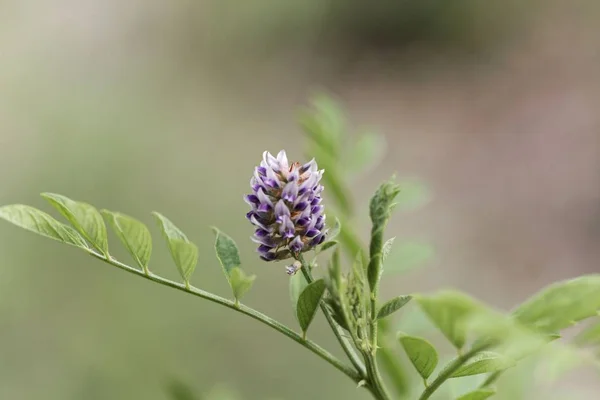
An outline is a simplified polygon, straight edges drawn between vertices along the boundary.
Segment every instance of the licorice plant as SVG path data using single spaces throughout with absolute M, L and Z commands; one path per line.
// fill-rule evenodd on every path
M 300 331 L 283 324 L 241 302 L 242 297 L 251 288 L 256 277 L 244 272 L 236 244 L 232 237 L 214 228 L 216 255 L 232 291 L 232 299 L 222 297 L 192 285 L 191 280 L 198 258 L 198 249 L 176 225 L 160 213 L 154 213 L 174 262 L 181 276 L 181 282 L 166 279 L 152 272 L 149 265 L 152 248 L 152 239 L 148 228 L 138 220 L 118 212 L 98 210 L 89 204 L 51 193 L 41 194 L 66 220 L 65 224 L 33 207 L 17 204 L 0 207 L 0 217 L 15 225 L 77 248 L 103 262 L 145 279 L 212 302 L 261 322 L 296 342 L 348 377 L 359 390 L 365 390 L 378 400 L 448 398 L 464 400 L 483 400 L 496 395 L 496 384 L 506 371 L 527 358 L 541 360 L 553 375 L 582 362 L 598 363 L 594 357 L 600 342 L 600 324 L 597 317 L 600 306 L 600 275 L 588 275 L 553 284 L 508 313 L 501 312 L 457 290 L 445 290 L 434 293 L 409 293 L 385 300 L 378 294 L 384 268 L 392 267 L 389 255 L 395 241 L 386 235 L 386 227 L 407 186 L 392 179 L 379 186 L 369 202 L 370 239 L 365 247 L 354 227 L 355 216 L 351 192 L 350 175 L 359 168 L 373 165 L 383 149 L 381 136 L 366 134 L 353 141 L 346 133 L 341 112 L 331 99 L 320 95 L 302 114 L 301 125 L 308 139 L 308 158 L 303 161 L 291 161 L 283 150 L 274 155 L 266 150 L 253 172 L 249 167 L 250 188 L 244 199 L 250 208 L 245 216 L 255 231 L 250 239 L 258 244 L 256 262 L 281 263 L 280 272 L 290 275 L 290 291 Z M 428 340 L 414 333 L 410 324 L 404 324 L 402 332 L 395 332 L 391 317 L 408 304 L 422 313 L 455 351 L 455 356 L 442 364 L 439 349 Z M 341 360 L 309 338 L 306 332 L 320 309 L 348 360 Z M 112 228 L 135 262 L 131 265 L 110 255 L 105 222 Z M 591 320 L 572 341 L 561 339 L 561 331 L 583 320 Z M 448 392 L 448 381 L 465 382 L 459 392 Z M 464 377 L 478 377 L 477 382 Z M 267 273 L 279 273 L 276 268 Z

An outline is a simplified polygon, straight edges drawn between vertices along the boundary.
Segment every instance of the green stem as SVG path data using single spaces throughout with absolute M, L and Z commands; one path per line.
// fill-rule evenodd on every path
M 345 352 L 352 363 L 363 376 L 368 376 L 369 388 L 375 397 L 380 400 L 387 400 L 391 398 L 384 385 L 375 357 L 375 351 L 369 352 L 363 352 L 366 366 L 366 370 L 349 341 L 344 337 L 341 329 L 335 321 L 326 307 L 321 302 L 321 308 L 328 322 Z M 308 283 L 312 283 L 314 279 L 310 270 L 310 266 L 307 264 L 302 255 L 299 255 L 298 260 L 302 265 L 302 271 Z
M 272 328 L 290 338 L 315 354 L 327 362 L 346 375 L 356 383 L 358 383 L 364 378 L 352 368 L 346 365 L 324 349 L 312 341 L 303 339 L 302 337 L 288 327 L 273 319 L 253 309 L 242 304 L 237 304 L 232 301 L 194 287 L 172 281 L 153 274 L 147 275 L 141 270 L 131 267 L 116 260 L 109 256 L 106 256 L 90 249 L 89 254 L 103 261 L 116 267 L 159 284 L 173 288 L 221 305 L 246 315 Z
M 326 307 L 322 301 L 320 307 L 327 321 L 334 333 L 337 339 L 350 361 L 358 371 L 361 376 L 366 376 L 366 368 L 353 348 L 351 343 L 344 335 L 343 329 L 335 322 L 330 312 Z M 312 283 L 314 279 L 310 270 L 310 267 L 301 254 L 299 254 L 298 259 L 302 265 L 301 269 L 304 276 L 308 283 Z
M 382 400 L 387 400 L 391 399 L 391 397 L 383 383 L 383 380 L 379 371 L 378 365 L 374 354 L 365 354 L 365 359 L 369 376 L 370 383 L 378 394 L 377 397 Z
M 377 303 L 380 275 L 382 264 L 382 256 L 383 234 L 384 227 L 373 224 L 370 247 L 369 251 L 370 257 L 367 272 L 370 290 L 370 310 L 369 314 L 370 342 L 370 352 L 364 356 L 370 361 L 366 363 L 371 365 L 371 379 L 385 398 L 390 398 L 385 388 L 378 366 L 376 356 L 378 348 L 378 330 L 377 307 Z
M 474 356 L 478 353 L 484 350 L 490 346 L 486 344 L 476 347 L 475 347 L 470 350 L 457 358 L 441 371 L 434 381 L 424 390 L 418 400 L 427 400 L 446 380 L 450 378 L 453 373 L 461 367 Z

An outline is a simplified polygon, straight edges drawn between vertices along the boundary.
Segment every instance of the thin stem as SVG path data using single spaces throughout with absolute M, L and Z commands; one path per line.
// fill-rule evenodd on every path
M 348 358 L 362 376 L 366 376 L 366 372 L 365 367 L 358 355 L 353 348 L 352 345 L 344 335 L 342 328 L 334 320 L 330 312 L 326 307 L 322 301 L 320 307 L 327 321 Z M 301 271 L 309 284 L 313 282 L 314 279 L 310 270 L 310 267 L 301 254 L 299 254 L 298 259 L 302 265 Z
M 424 390 L 418 400 L 425 400 L 429 399 L 432 394 L 457 370 L 478 353 L 484 350 L 490 346 L 486 344 L 476 347 L 475 347 L 470 350 L 457 358 L 445 368 L 444 368 L 432 383 Z
M 387 400 L 391 398 L 384 385 L 375 357 L 375 352 L 363 352 L 366 366 L 366 370 L 350 343 L 342 334 L 341 329 L 335 321 L 327 308 L 321 302 L 321 308 L 329 324 L 333 330 L 340 343 L 353 365 L 364 375 L 366 373 L 369 379 L 369 387 L 375 397 L 381 400 Z M 302 265 L 302 271 L 308 283 L 312 283 L 314 280 L 309 266 L 300 254 L 298 258 Z
M 290 338 L 315 354 L 327 362 L 346 375 L 356 383 L 359 383 L 363 378 L 352 368 L 343 363 L 330 353 L 312 341 L 303 339 L 302 337 L 285 325 L 249 307 L 242 304 L 237 304 L 232 301 L 194 287 L 172 281 L 153 274 L 146 275 L 144 271 L 131 267 L 116 260 L 109 256 L 106 256 L 90 249 L 89 254 L 107 263 L 126 271 L 152 281 L 193 295 L 221 305 L 246 315 L 272 328 Z
M 365 354 L 365 359 L 370 379 L 370 383 L 378 394 L 378 398 L 382 400 L 387 400 L 391 399 L 391 397 L 383 383 L 383 380 L 379 371 L 378 365 L 375 356 L 372 354 Z
M 384 227 L 374 224 L 372 231 L 370 249 L 369 248 L 370 258 L 368 268 L 368 273 L 370 292 L 370 309 L 368 318 L 370 331 L 370 351 L 365 356 L 367 364 L 370 365 L 370 377 L 373 385 L 377 387 L 383 398 L 389 399 L 390 397 L 384 384 L 379 369 L 376 357 L 378 348 L 378 333 L 377 302 L 380 277 L 380 273 L 382 266 L 382 253 L 383 231 Z
M 378 347 L 378 330 L 377 307 L 377 302 L 379 286 L 379 277 L 373 284 L 371 288 L 370 295 L 370 317 L 369 319 L 371 344 L 374 358 Z M 369 263 L 369 271 L 372 269 L 381 270 L 381 250 L 377 253 L 371 255 L 371 259 Z

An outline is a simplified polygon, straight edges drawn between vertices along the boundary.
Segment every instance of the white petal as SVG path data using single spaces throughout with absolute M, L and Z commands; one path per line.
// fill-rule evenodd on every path
M 280 165 L 281 169 L 286 170 L 290 167 L 289 166 L 287 156 L 285 150 L 282 150 L 278 153 L 277 158 L 277 159 Z

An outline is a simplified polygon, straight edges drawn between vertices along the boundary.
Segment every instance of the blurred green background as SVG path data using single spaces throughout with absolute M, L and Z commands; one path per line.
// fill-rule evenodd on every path
M 0 0 L 0 204 L 25 203 L 49 210 L 37 194 L 47 190 L 138 217 L 152 227 L 155 240 L 160 236 L 149 213 L 155 209 L 170 217 L 201 248 L 193 284 L 226 295 L 228 290 L 212 250 L 211 224 L 234 236 L 241 248 L 245 270 L 258 274 L 258 281 L 244 301 L 294 327 L 283 265 L 261 263 L 255 256 L 242 198 L 262 151 L 286 149 L 291 158 L 304 159 L 304 139 L 296 123 L 296 112 L 315 89 L 325 89 L 342 101 L 353 125 L 381 130 L 387 139 L 387 154 L 380 168 L 355 178 L 354 198 L 365 217 L 358 222 L 366 233 L 366 203 L 378 183 L 393 173 L 427 182 L 433 194 L 428 207 L 395 216 L 388 235 L 427 241 L 436 247 L 436 257 L 423 268 L 385 277 L 383 296 L 455 286 L 507 309 L 552 280 L 598 270 L 600 225 L 600 41 L 599 6 L 593 1 L 399 1 L 333 0 L 177 1 Z M 291 341 L 240 315 L 128 275 L 65 247 L 4 224 L 0 225 L 0 399 L 168 399 L 168 388 L 178 381 L 190 386 L 201 399 L 367 399 L 346 378 Z M 572 398 L 597 399 L 600 387 L 584 372 L 551 387 L 538 388 L 530 398 L 547 399 L 565 392 Z M 177 277 L 164 245 L 156 240 L 151 268 L 168 277 Z M 311 335 L 339 355 L 334 341 L 319 317 Z M 113 239 L 114 253 L 126 260 Z

